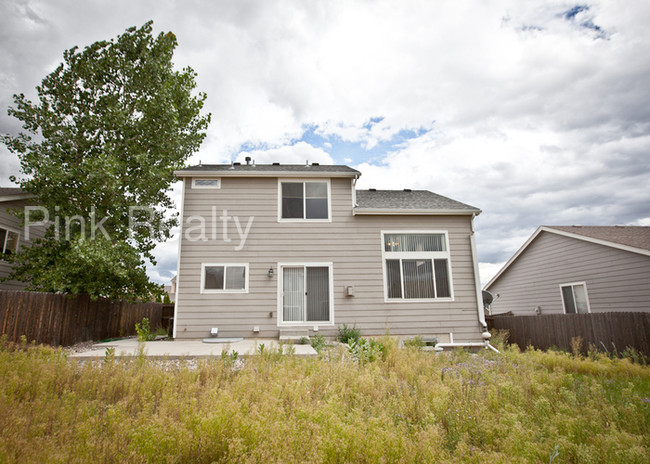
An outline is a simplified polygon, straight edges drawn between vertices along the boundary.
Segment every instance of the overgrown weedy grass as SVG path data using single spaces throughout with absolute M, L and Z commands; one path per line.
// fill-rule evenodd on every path
M 118 462 L 188 463 L 399 462 L 548 463 L 639 463 L 646 463 L 650 454 L 650 368 L 624 360 L 584 358 L 566 353 L 519 352 L 516 348 L 503 348 L 501 356 L 488 350 L 475 355 L 461 351 L 439 354 L 423 352 L 415 347 L 399 349 L 390 339 L 383 339 L 383 355 L 367 363 L 354 362 L 343 347 L 307 359 L 260 349 L 261 355 L 248 358 L 235 370 L 231 356 L 201 361 L 192 369 L 183 364 L 162 364 L 139 358 L 120 360 L 111 355 L 98 362 L 81 364 L 67 359 L 64 350 L 0 343 L 0 462 L 41 462 L 45 463 Z

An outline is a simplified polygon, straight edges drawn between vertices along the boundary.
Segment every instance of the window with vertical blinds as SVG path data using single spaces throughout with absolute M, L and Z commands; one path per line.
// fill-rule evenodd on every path
M 326 323 L 331 321 L 330 280 L 330 267 L 319 265 L 295 265 L 291 266 L 282 266 L 282 323 Z
M 383 238 L 385 265 L 384 270 L 385 278 L 386 298 L 390 300 L 431 300 L 452 298 L 452 286 L 446 233 L 383 233 Z

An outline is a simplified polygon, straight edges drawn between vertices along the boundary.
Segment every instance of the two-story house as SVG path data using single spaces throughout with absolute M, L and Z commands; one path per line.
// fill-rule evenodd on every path
M 246 164 L 193 166 L 174 172 L 184 183 L 183 193 L 174 325 L 174 338 L 207 338 L 212 328 L 218 328 L 219 337 L 272 338 L 320 333 L 333 337 L 341 325 L 356 326 L 364 336 L 384 335 L 436 337 L 441 343 L 481 343 L 484 321 L 472 222 L 481 210 L 428 191 L 355 190 L 360 173 L 348 166 L 311 164 L 299 165 L 256 165 L 248 160 Z

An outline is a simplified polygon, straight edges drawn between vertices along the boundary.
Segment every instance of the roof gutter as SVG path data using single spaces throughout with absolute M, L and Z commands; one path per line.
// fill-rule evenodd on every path
M 30 199 L 37 197 L 36 196 L 30 193 L 21 193 L 23 194 L 12 195 L 8 195 L 0 196 L 0 202 L 5 202 Z
M 353 215 L 439 215 L 450 216 L 448 215 L 465 216 L 470 215 L 473 217 L 481 213 L 481 210 L 473 209 L 464 210 L 452 209 L 399 209 L 377 208 L 361 208 L 357 207 L 353 209 Z
M 328 178 L 352 178 L 356 179 L 360 176 L 356 173 L 350 172 L 337 172 L 315 171 L 304 172 L 288 171 L 194 171 L 178 170 L 173 172 L 177 178 L 193 177 L 210 178 L 233 177 L 257 177 L 274 178 L 278 177 L 287 178 L 302 178 L 307 177 L 311 178 L 315 177 Z

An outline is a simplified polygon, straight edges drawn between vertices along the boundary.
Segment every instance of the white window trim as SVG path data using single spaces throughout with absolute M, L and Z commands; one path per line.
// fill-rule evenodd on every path
M 293 327 L 334 326 L 334 305 L 333 282 L 333 262 L 286 262 L 277 264 L 278 276 L 278 289 L 277 293 L 278 297 L 277 310 L 277 327 Z M 329 321 L 305 321 L 287 322 L 283 321 L 283 267 L 328 267 L 329 303 Z
M 331 182 L 329 178 L 322 179 L 308 178 L 278 178 L 278 222 L 291 222 L 314 223 L 322 222 L 323 223 L 332 222 L 331 199 Z M 301 183 L 309 182 L 320 183 L 326 183 L 327 187 L 327 207 L 328 219 L 290 218 L 282 218 L 282 182 Z M 305 203 L 306 199 L 303 195 L 303 214 L 306 213 Z
M 221 187 L 221 178 L 202 178 L 196 177 L 198 178 L 192 178 L 192 189 L 220 189 Z M 196 181 L 198 180 L 204 180 L 217 181 L 217 185 L 215 186 L 197 185 Z
M 1 228 L 7 232 L 5 235 L 4 242 L 0 244 L 0 256 L 4 255 L 6 245 L 8 238 L 9 232 L 17 234 L 17 242 L 16 248 L 13 253 L 17 253 L 20 248 L 21 236 L 20 232 L 19 230 L 4 226 L 0 226 L 0 230 Z
M 453 279 L 452 264 L 448 231 L 444 230 L 382 230 L 380 233 L 380 241 L 382 253 L 382 262 L 384 297 L 384 303 L 418 303 L 427 302 L 436 303 L 451 302 L 455 301 L 455 297 Z M 446 259 L 449 279 L 450 297 L 438 298 L 389 298 L 386 277 L 387 273 L 386 264 L 387 259 L 420 259 Z M 445 238 L 446 251 L 442 252 L 390 252 L 385 251 L 385 240 L 384 238 L 386 234 L 443 234 Z
M 563 287 L 572 287 L 572 293 L 574 300 L 574 305 L 576 305 L 576 314 L 581 314 L 577 312 L 577 306 L 575 300 L 575 293 L 573 289 L 574 286 L 580 285 L 584 286 L 585 293 L 585 297 L 587 302 L 587 306 L 588 314 L 591 314 L 591 310 L 590 303 L 587 286 L 586 281 L 577 282 L 565 283 L 559 285 L 560 292 L 560 296 L 562 303 L 564 314 L 567 314 L 563 293 L 562 291 Z
M 244 294 L 248 293 L 249 289 L 249 263 L 201 263 L 200 294 L 231 294 L 235 293 Z M 219 267 L 224 266 L 224 274 L 227 267 L 245 267 L 245 289 L 205 289 L 205 267 Z

